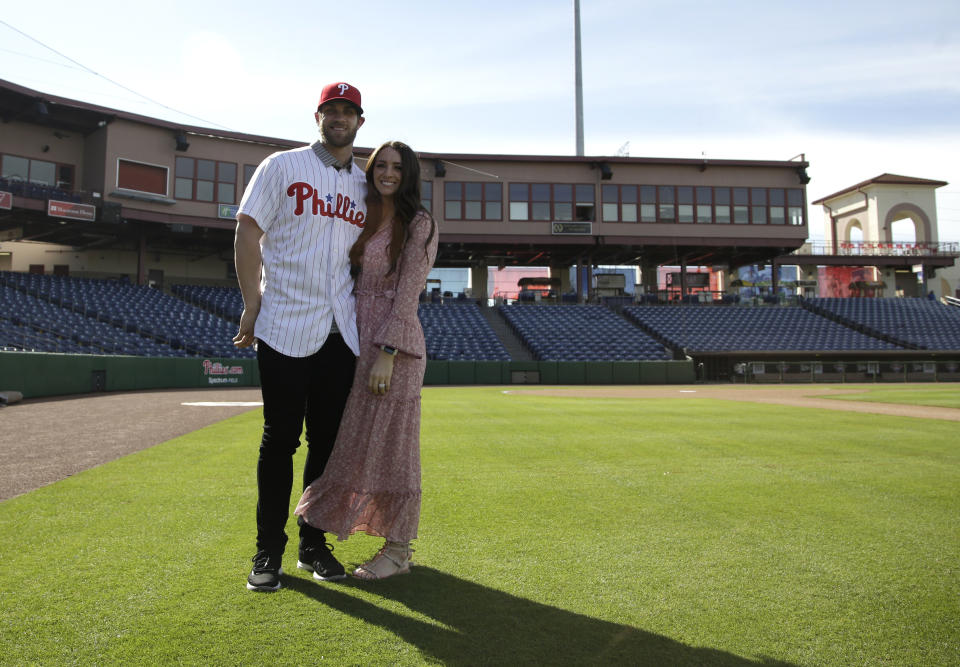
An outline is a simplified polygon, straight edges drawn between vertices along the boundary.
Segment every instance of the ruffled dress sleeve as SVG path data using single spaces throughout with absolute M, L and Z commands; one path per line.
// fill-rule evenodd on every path
M 383 345 L 396 348 L 400 352 L 419 358 L 424 354 L 423 332 L 418 317 L 419 298 L 437 255 L 439 231 L 428 212 L 421 210 L 411 222 L 410 233 L 398 263 L 398 277 L 391 311 L 373 338 L 373 343 L 379 347 Z M 431 229 L 433 233 L 429 243 L 427 239 L 431 236 Z

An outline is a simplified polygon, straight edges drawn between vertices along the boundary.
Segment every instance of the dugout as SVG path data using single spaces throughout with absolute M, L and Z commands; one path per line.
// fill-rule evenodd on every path
M 716 380 L 740 383 L 767 384 L 802 383 L 873 383 L 954 382 L 960 379 L 960 352 L 953 351 L 935 352 L 924 350 L 891 350 L 862 352 L 768 352 L 746 351 L 709 355 L 697 355 L 694 362 L 706 364 Z

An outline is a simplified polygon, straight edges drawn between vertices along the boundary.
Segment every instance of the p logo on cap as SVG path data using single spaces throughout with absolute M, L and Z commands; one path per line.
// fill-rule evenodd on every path
M 349 102 L 355 106 L 361 115 L 363 111 L 361 104 L 361 95 L 359 90 L 353 86 L 344 82 L 337 82 L 329 84 L 323 88 L 318 105 L 318 109 L 324 104 L 328 102 L 340 100 Z

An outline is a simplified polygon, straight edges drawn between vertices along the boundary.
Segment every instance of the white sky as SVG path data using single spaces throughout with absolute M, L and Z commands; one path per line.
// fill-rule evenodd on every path
M 49 0 L 43 3 L 8 3 L 0 17 L 0 78 L 44 92 L 159 118 L 307 142 L 316 136 L 312 115 L 322 85 L 345 79 L 362 90 L 366 120 L 357 145 L 374 146 L 388 139 L 402 139 L 418 150 L 433 152 L 575 154 L 573 23 L 572 0 L 383 2 L 378 0 L 354 3 L 173 0 L 159 4 L 112 0 L 83 3 Z M 608 0 L 581 0 L 581 18 L 586 155 L 614 155 L 626 144 L 631 157 L 693 157 L 786 160 L 802 152 L 810 162 L 808 196 L 811 201 L 885 172 L 948 181 L 937 193 L 940 240 L 960 241 L 960 4 L 954 0 L 736 1 L 650 0 L 642 3 Z M 823 238 L 823 213 L 819 205 L 810 211 L 811 238 Z M 18 33 L 17 29 L 94 71 L 99 77 Z M 150 102 L 105 80 L 104 76 L 159 103 Z

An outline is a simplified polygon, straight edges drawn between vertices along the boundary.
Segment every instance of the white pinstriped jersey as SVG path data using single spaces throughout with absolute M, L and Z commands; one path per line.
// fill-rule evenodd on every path
M 245 191 L 238 211 L 253 218 L 263 232 L 260 243 L 264 269 L 260 287 L 262 294 L 261 307 L 255 326 L 255 337 L 286 356 L 303 357 L 315 353 L 324 343 L 334 322 L 350 349 L 359 356 L 359 342 L 348 253 L 362 229 L 366 215 L 366 184 L 364 171 L 354 164 L 350 171 L 325 165 L 314 146 L 273 153 L 259 165 Z

